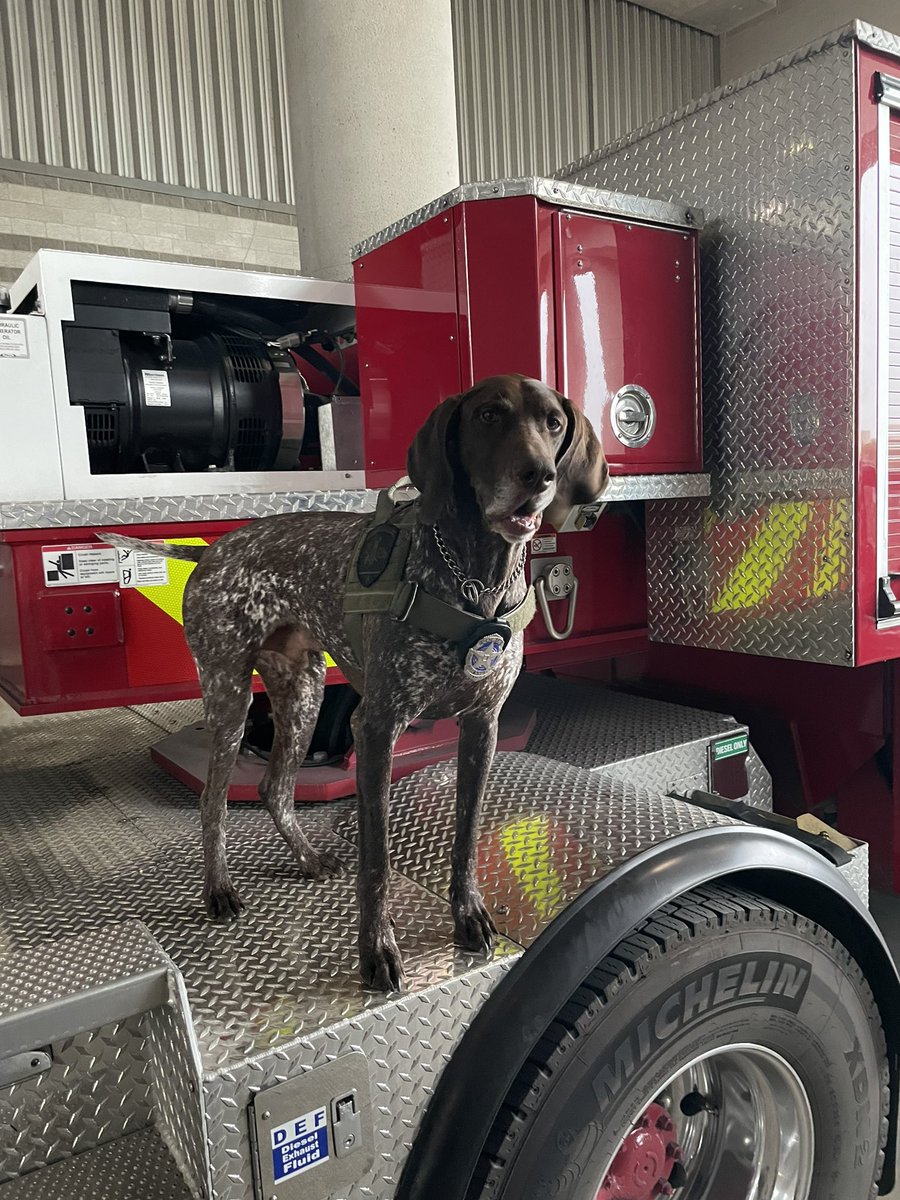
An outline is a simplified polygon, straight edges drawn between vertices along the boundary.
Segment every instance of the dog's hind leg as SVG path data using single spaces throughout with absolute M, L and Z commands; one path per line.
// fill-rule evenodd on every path
M 304 875 L 317 877 L 335 865 L 331 856 L 317 854 L 297 824 L 294 803 L 295 777 L 309 749 L 324 691 L 325 663 L 323 653 L 306 649 L 301 635 L 290 630 L 278 630 L 258 654 L 256 664 L 265 684 L 272 708 L 275 736 L 266 773 L 258 789 L 278 829 L 290 848 Z
M 209 757 L 206 782 L 200 800 L 205 875 L 204 882 L 204 901 L 212 919 L 228 922 L 237 918 L 245 907 L 232 884 L 227 864 L 225 831 L 228 787 L 242 740 L 251 694 L 252 659 L 225 667 L 219 655 L 215 665 L 204 664 L 198 657 L 198 665 L 210 738 Z

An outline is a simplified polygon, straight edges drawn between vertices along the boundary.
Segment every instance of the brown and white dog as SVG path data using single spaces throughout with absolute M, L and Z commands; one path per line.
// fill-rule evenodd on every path
M 389 797 L 392 751 L 398 735 L 417 717 L 460 719 L 456 820 L 450 893 L 457 942 L 470 949 L 488 950 L 497 931 L 482 902 L 476 877 L 475 849 L 481 802 L 496 743 L 498 715 L 521 668 L 523 636 L 515 633 L 495 670 L 479 680 L 466 675 L 455 644 L 380 612 L 363 617 L 363 662 L 355 662 L 343 620 L 343 584 L 355 544 L 369 518 L 352 513 L 283 514 L 254 521 L 205 548 L 145 545 L 145 549 L 199 562 L 184 591 L 184 629 L 198 668 L 210 737 L 209 770 L 201 799 L 206 905 L 213 919 L 234 920 L 244 907 L 233 885 L 226 860 L 226 795 L 244 730 L 254 667 L 261 674 L 274 712 L 275 740 L 260 794 L 304 874 L 316 877 L 331 866 L 302 833 L 294 814 L 294 777 L 308 750 L 323 694 L 326 649 L 362 698 L 353 719 L 358 769 L 360 968 L 364 984 L 384 991 L 400 987 L 402 968 L 389 911 Z M 524 600 L 527 585 L 521 567 L 526 543 L 545 519 L 557 519 L 574 504 L 592 502 L 606 486 L 607 466 L 590 422 L 564 397 L 537 381 L 516 374 L 487 378 L 465 393 L 447 399 L 430 414 L 409 451 L 407 472 L 420 494 L 405 575 L 445 603 L 462 606 L 459 578 L 477 579 L 485 590 L 470 608 L 488 619 L 503 615 Z M 110 542 L 133 546 L 136 540 L 104 534 Z

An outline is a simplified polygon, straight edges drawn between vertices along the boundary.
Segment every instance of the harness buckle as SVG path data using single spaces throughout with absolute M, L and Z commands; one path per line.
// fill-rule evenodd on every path
M 391 617 L 400 622 L 404 622 L 408 619 L 418 593 L 419 585 L 415 582 L 406 580 L 400 583 L 395 591 L 388 610 Z

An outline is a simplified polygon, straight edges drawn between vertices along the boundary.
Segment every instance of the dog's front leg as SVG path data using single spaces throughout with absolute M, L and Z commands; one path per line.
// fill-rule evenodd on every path
M 450 897 L 457 943 L 468 949 L 485 952 L 490 949 L 497 930 L 481 899 L 476 872 L 476 847 L 482 800 L 497 741 L 498 713 L 496 709 L 488 712 L 473 712 L 461 716 L 457 777 L 455 837 L 453 846 Z
M 354 745 L 357 758 L 358 839 L 359 845 L 358 901 L 360 916 L 359 940 L 360 972 L 364 985 L 376 990 L 390 991 L 399 989 L 402 977 L 402 962 L 394 936 L 389 909 L 389 798 L 393 748 L 397 738 L 407 722 L 396 720 L 392 714 L 371 712 L 364 699 L 353 716 Z

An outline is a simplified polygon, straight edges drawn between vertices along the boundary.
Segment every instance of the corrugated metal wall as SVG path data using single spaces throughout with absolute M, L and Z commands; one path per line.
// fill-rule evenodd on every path
M 718 86 L 715 39 L 643 8 L 616 0 L 452 0 L 457 76 L 462 176 L 464 181 L 535 173 L 545 174 Z
M 294 203 L 284 75 L 282 0 L 0 0 L 0 157 L 282 203 Z M 715 39 L 642 8 L 616 0 L 452 0 L 463 180 L 549 172 L 716 86 Z
M 0 0 L 0 157 L 284 203 L 293 201 L 285 94 L 281 0 Z

